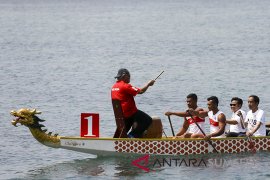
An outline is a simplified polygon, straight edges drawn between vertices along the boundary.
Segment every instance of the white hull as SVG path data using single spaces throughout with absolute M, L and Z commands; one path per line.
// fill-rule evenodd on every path
M 169 138 L 155 139 L 128 139 L 124 138 L 120 139 L 116 138 L 92 138 L 70 137 L 60 137 L 60 148 L 62 148 L 80 152 L 88 153 L 98 155 L 105 155 L 114 154 L 120 155 L 143 154 L 166 155 L 188 155 L 207 154 L 213 152 L 213 148 L 209 143 L 202 139 L 173 139 Z M 221 139 L 213 139 L 212 142 L 217 151 L 221 153 L 236 153 L 247 152 L 251 151 L 249 146 L 250 142 L 243 138 L 223 138 Z M 270 151 L 270 137 L 251 138 L 255 146 L 256 151 Z

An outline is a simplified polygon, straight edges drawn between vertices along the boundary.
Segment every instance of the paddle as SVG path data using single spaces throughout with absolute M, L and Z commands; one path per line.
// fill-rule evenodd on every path
M 255 153 L 256 151 L 255 144 L 252 140 L 250 136 L 247 136 L 245 139 L 249 142 L 248 147 L 250 149 L 252 153 Z M 241 122 L 241 126 L 243 127 L 243 123 L 242 120 L 243 122 L 243 117 L 241 111 L 238 111 L 237 115 L 240 117 Z
M 171 121 L 169 114 L 168 117 L 170 125 L 172 132 L 173 136 L 175 136 L 175 135 Z
M 157 80 L 161 75 L 164 71 L 163 69 L 163 71 L 153 80 Z
M 167 138 L 167 136 L 163 128 L 162 130 L 163 132 L 166 138 Z
M 198 124 L 194 119 L 190 112 L 188 111 L 187 111 L 190 116 L 191 117 L 193 121 L 200 130 L 205 137 L 206 135 L 205 133 Z M 214 152 L 219 153 L 212 143 L 212 141 L 211 140 L 207 140 L 208 143 L 213 147 L 214 151 Z
M 256 153 L 256 149 L 255 144 L 252 140 L 250 136 L 247 136 L 247 141 L 248 139 L 249 145 L 248 146 L 252 153 Z

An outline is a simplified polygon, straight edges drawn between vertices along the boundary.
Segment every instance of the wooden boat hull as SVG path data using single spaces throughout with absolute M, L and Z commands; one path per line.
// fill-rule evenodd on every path
M 61 137 L 60 140 L 61 148 L 87 153 L 95 154 L 98 155 L 117 154 L 121 155 L 126 154 L 142 154 L 165 155 L 195 155 L 212 153 L 213 149 L 211 145 L 206 141 L 202 139 L 173 139 L 169 138 L 153 139 L 131 139 L 123 138 L 119 139 L 115 138 L 92 138 L 70 137 Z M 251 151 L 249 146 L 250 142 L 244 138 L 223 138 L 221 139 L 213 139 L 212 142 L 218 152 L 223 153 L 236 153 L 247 152 Z M 256 151 L 270 151 L 270 137 L 253 137 L 252 140 L 255 146 Z

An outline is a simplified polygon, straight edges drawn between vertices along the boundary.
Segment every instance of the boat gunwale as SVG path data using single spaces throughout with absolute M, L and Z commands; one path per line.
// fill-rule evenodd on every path
M 103 140 L 120 141 L 207 141 L 202 138 L 180 138 L 172 139 L 172 135 L 171 137 L 155 138 L 119 138 L 101 137 L 88 137 L 70 136 L 61 136 L 60 139 L 67 140 Z M 246 137 L 227 137 L 225 138 L 215 138 L 211 139 L 211 141 L 226 140 L 237 140 L 242 139 L 247 140 Z M 265 138 L 270 139 L 270 136 L 260 136 L 258 137 L 252 137 L 252 139 L 263 139 Z

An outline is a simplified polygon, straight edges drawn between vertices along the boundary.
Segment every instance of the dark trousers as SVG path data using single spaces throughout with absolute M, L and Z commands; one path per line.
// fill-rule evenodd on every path
M 242 137 L 246 136 L 246 133 L 244 132 L 240 132 L 238 133 L 234 132 L 230 132 L 225 136 L 228 137 Z
M 266 132 L 266 136 L 270 136 L 270 129 L 267 129 Z
M 152 122 L 152 118 L 147 114 L 140 110 L 139 110 L 130 117 L 126 119 L 125 120 L 125 125 L 127 133 L 130 129 L 132 126 L 132 129 L 130 133 L 128 133 L 136 138 L 140 138 L 142 137 L 145 130 L 150 126 Z

